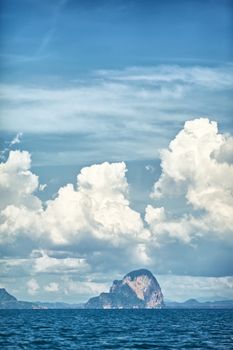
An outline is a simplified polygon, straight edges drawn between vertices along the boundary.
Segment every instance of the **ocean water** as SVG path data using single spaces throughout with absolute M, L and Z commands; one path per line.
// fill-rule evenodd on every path
M 52 350 L 61 349 L 150 349 L 233 349 L 233 310 L 171 310 L 166 309 L 162 310 L 0 310 L 0 349 L 48 349 Z

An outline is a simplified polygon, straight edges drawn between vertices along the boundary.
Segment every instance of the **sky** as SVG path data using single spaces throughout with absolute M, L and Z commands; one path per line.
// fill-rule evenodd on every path
M 1 1 L 0 22 L 1 117 L 0 122 L 1 151 L 0 157 L 0 285 L 21 300 L 80 302 L 109 289 L 113 280 L 120 279 L 130 271 L 142 267 L 151 270 L 160 283 L 165 299 L 182 301 L 192 297 L 201 300 L 233 299 L 233 195 L 233 98 L 233 45 L 232 41 L 233 9 L 231 0 L 182 1 L 118 0 L 103 1 L 59 0 L 38 1 L 34 0 Z

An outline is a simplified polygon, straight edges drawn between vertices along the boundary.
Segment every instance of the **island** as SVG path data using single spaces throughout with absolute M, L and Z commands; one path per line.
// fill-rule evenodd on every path
M 112 285 L 108 293 L 101 293 L 99 296 L 91 298 L 84 306 L 85 308 L 90 309 L 155 309 L 159 309 L 164 307 L 163 295 L 160 286 L 156 279 L 150 271 L 146 269 L 140 269 L 131 272 L 125 275 L 122 280 L 115 280 Z

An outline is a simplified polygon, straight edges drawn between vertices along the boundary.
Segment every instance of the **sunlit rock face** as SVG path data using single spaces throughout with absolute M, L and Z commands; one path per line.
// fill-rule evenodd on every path
M 164 306 L 163 297 L 160 287 L 156 279 L 151 272 L 145 269 L 141 269 L 139 270 L 133 271 L 124 276 L 123 280 L 115 280 L 112 285 L 110 289 L 109 293 L 101 293 L 100 296 L 92 298 L 86 303 L 85 307 L 88 308 L 114 309 L 127 308 L 146 308 L 150 309 L 161 308 Z

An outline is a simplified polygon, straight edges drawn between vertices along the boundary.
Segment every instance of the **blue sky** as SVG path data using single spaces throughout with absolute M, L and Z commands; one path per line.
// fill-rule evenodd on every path
M 1 152 L 0 185 L 1 195 L 0 244 L 1 284 L 22 299 L 81 301 L 109 287 L 112 280 L 137 267 L 148 267 L 158 278 L 166 298 L 183 300 L 189 297 L 204 299 L 233 298 L 231 213 L 232 207 L 232 108 L 233 73 L 232 56 L 232 1 L 75 1 L 69 0 L 40 2 L 33 0 L 8 1 L 1 5 Z M 180 285 L 174 295 L 174 284 Z
M 198 64 L 208 64 L 212 65 L 232 61 L 232 40 L 231 36 L 232 22 L 232 5 L 230 1 L 211 0 L 207 1 L 118 1 L 53 1 L 39 2 L 31 0 L 25 1 L 14 1 L 10 0 L 2 4 L 1 19 L 3 31 L 1 40 L 2 50 L 2 62 L 3 80 L 17 81 L 43 83 L 43 78 L 52 83 L 58 79 L 63 79 L 66 83 L 94 70 L 103 69 L 120 69 L 130 66 L 152 66 L 157 64 L 172 63 L 188 65 L 193 63 Z

